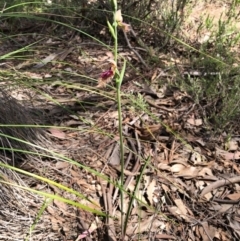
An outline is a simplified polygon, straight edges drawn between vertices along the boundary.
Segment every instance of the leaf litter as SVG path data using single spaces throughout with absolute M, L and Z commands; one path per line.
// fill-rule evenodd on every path
M 147 75 L 153 76 L 150 84 L 142 82 L 130 71 L 126 73 L 136 81 L 123 82 L 123 111 L 122 115 L 124 126 L 125 164 L 124 168 L 125 180 L 124 188 L 135 197 L 128 222 L 126 235 L 129 240 L 141 239 L 148 240 L 152 237 L 164 240 L 187 240 L 191 241 L 210 240 L 238 240 L 240 236 L 240 214 L 238 206 L 240 201 L 239 171 L 240 150 L 238 133 L 228 140 L 226 134 L 214 135 L 207 130 L 204 122 L 201 108 L 185 93 L 167 83 L 171 81 L 171 77 L 165 75 L 165 83 L 160 87 L 156 77 L 163 72 L 159 69 L 155 69 Z M 56 126 L 71 127 L 62 129 L 54 128 L 48 128 L 49 134 L 59 151 L 81 164 L 85 165 L 107 176 L 115 183 L 119 180 L 120 169 L 118 124 L 116 108 L 115 93 L 113 86 L 93 92 L 89 88 L 97 86 L 97 79 L 104 70 L 98 63 L 104 64 L 109 57 L 109 53 L 103 49 L 93 47 L 90 52 L 85 44 L 85 58 L 74 53 L 68 52 L 64 58 L 73 63 L 71 68 L 78 74 L 86 73 L 89 78 L 70 76 L 63 72 L 60 77 L 57 73 L 64 65 L 51 65 L 52 58 L 51 54 L 44 58 L 44 64 L 37 63 L 38 69 L 28 70 L 25 75 L 31 79 L 35 72 L 42 68 L 49 76 L 58 78 L 58 83 L 43 84 L 36 88 L 52 96 L 45 105 L 39 103 L 42 95 L 36 96 L 36 106 L 40 106 L 51 124 Z M 103 240 L 105 233 L 114 240 L 118 240 L 120 229 L 120 212 L 125 211 L 130 201 L 130 195 L 125 197 L 125 209 L 120 211 L 119 202 L 119 191 L 111 184 L 89 172 L 72 164 L 58 160 L 46 160 L 38 163 L 34 162 L 28 164 L 34 173 L 42 175 L 61 183 L 88 197 L 92 203 L 50 185 L 46 185 L 34 179 L 28 182 L 38 190 L 42 190 L 53 193 L 99 210 L 105 210 L 111 216 L 116 218 L 99 219 L 92 214 L 73 206 L 54 200 L 44 213 L 38 225 L 43 227 L 49 219 L 47 227 L 48 233 L 53 233 L 52 241 L 60 237 L 69 240 L 79 240 L 85 238 L 92 240 Z M 147 113 L 137 109 L 127 97 L 130 92 L 134 95 L 140 94 L 147 105 Z M 138 189 L 135 190 L 136 180 L 147 157 L 151 158 L 150 164 L 146 168 Z M 125 55 L 132 56 L 126 51 Z M 61 103 L 61 109 L 57 103 Z M 38 71 L 37 75 L 42 76 Z

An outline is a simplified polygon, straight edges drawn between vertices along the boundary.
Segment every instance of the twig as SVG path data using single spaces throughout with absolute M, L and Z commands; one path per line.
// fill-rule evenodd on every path
M 118 195 L 119 189 L 120 188 L 116 188 L 114 194 L 112 198 L 113 203 L 115 203 L 116 200 Z M 130 152 L 128 156 L 127 161 L 125 163 L 124 170 L 126 168 L 128 164 L 132 157 L 132 152 Z M 119 170 L 117 169 L 117 171 L 121 171 Z M 114 167 L 113 165 L 112 167 Z M 116 170 L 116 167 L 115 168 Z
M 228 200 L 216 198 L 215 198 L 212 200 L 218 203 L 225 204 L 231 204 L 236 205 L 240 203 L 240 199 L 238 200 Z
M 109 215 L 107 218 L 108 232 L 109 240 L 116 241 L 116 234 L 113 218 L 111 217 L 110 216 L 115 216 L 113 215 L 112 198 L 113 186 L 110 182 L 110 186 L 106 191 L 107 199 L 108 213 Z
M 148 66 L 139 53 L 134 49 L 130 43 L 126 33 L 127 32 L 123 31 L 124 36 L 126 41 L 129 48 L 130 49 L 132 50 L 142 63 L 146 68 L 147 69 L 149 70 L 149 67 Z M 132 33 L 133 33 L 135 32 L 131 29 L 133 28 L 130 28 Z
M 103 200 L 105 208 L 105 210 L 108 210 L 108 203 L 107 198 L 106 189 L 105 185 L 102 180 L 98 177 L 98 179 L 97 177 L 98 181 L 100 184 L 102 190 Z
M 227 180 L 219 180 L 205 187 L 202 191 L 200 195 L 201 199 L 202 198 L 208 193 L 220 187 L 235 183 L 240 182 L 240 176 L 237 176 L 230 178 Z
M 160 106 L 154 103 L 154 101 L 147 99 L 149 98 L 144 98 L 149 105 L 156 108 L 169 112 L 170 112 L 177 110 L 173 108 L 169 108 L 161 106 Z
M 137 131 L 135 131 L 135 135 L 137 143 L 138 148 L 137 152 L 136 149 L 132 141 L 132 139 L 131 141 L 129 137 L 128 141 L 129 141 L 134 153 L 136 153 L 136 161 L 133 168 L 131 172 L 133 173 L 137 173 L 140 170 L 141 166 L 140 159 L 141 145 L 138 138 Z M 128 176 L 126 180 L 124 185 L 124 189 L 127 190 L 128 187 L 132 180 L 133 180 L 134 176 Z

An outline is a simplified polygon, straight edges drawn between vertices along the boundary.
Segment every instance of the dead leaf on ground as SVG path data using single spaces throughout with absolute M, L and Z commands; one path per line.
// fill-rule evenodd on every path
M 175 199 L 174 201 L 177 206 L 181 212 L 182 216 L 182 217 L 185 216 L 184 218 L 186 221 L 190 221 L 189 216 L 191 212 L 190 211 L 186 206 L 181 199 Z
M 170 172 L 177 173 L 178 173 L 185 168 L 185 165 L 181 164 L 173 164 L 175 165 L 171 166 L 170 170 L 172 171 Z
M 109 164 L 114 165 L 112 166 L 116 166 L 120 165 L 120 156 L 119 151 L 120 153 L 120 147 L 118 143 L 116 143 L 113 150 L 111 155 L 108 160 Z
M 148 198 L 148 199 L 151 204 L 152 206 L 153 204 L 153 199 L 154 193 L 156 186 L 156 181 L 154 178 L 147 187 L 147 191 L 146 191 Z
M 240 151 L 237 151 L 233 153 L 234 152 L 229 152 L 219 149 L 221 148 L 216 148 L 216 155 L 221 156 L 227 160 L 234 159 L 232 160 L 240 159 Z
M 185 222 L 190 222 L 190 219 L 186 216 L 187 215 L 181 212 L 183 211 L 176 206 L 168 206 L 168 209 L 172 215 L 174 215 L 177 219 L 182 221 L 183 220 L 187 221 Z
M 160 134 L 160 130 L 162 125 L 151 125 L 153 126 L 140 127 L 137 128 L 138 134 L 139 134 L 139 138 L 143 140 L 155 140 L 157 135 Z
M 240 216 L 236 214 L 234 215 L 228 216 L 229 223 L 231 227 L 234 231 L 234 232 L 238 238 L 239 240 L 240 238 Z
M 159 234 L 155 235 L 155 238 L 158 239 L 163 239 L 166 240 L 164 239 L 168 240 L 170 239 L 171 240 L 176 240 L 177 238 L 171 235 L 165 234 Z
M 54 199 L 53 203 L 60 209 L 58 210 L 65 212 L 63 211 L 67 211 L 68 208 L 66 203 L 63 202 L 56 199 Z
M 203 222 L 201 223 L 202 225 L 198 227 L 200 235 L 201 236 L 203 241 L 209 241 L 209 238 L 213 239 L 214 238 L 217 231 L 216 232 L 216 228 L 211 225 L 210 226 L 207 222 Z
M 58 169 L 64 169 L 69 167 L 71 165 L 67 162 L 59 161 L 55 164 L 55 168 Z
M 81 176 L 80 173 L 75 171 L 71 169 L 70 170 L 71 176 L 75 178 L 79 178 L 80 180 Z
M 227 197 L 231 200 L 240 200 L 240 193 L 232 193 L 234 194 L 230 194 L 225 197 Z
M 96 190 L 95 186 L 90 184 L 86 182 L 86 180 L 82 178 L 81 179 L 78 177 L 76 177 L 72 179 L 72 183 L 77 183 L 79 187 L 80 188 L 84 188 L 86 192 L 87 191 L 89 190 L 92 191 L 96 191 Z
M 191 118 L 187 120 L 188 123 L 195 126 L 201 126 L 203 122 L 202 123 L 202 119 L 197 119 Z
M 178 177 L 182 177 L 186 179 L 191 179 L 198 176 L 199 169 L 195 167 L 191 166 L 187 167 L 186 167 L 181 170 L 178 173 L 174 174 Z
M 49 128 L 48 130 L 51 134 L 52 136 L 57 138 L 60 139 L 65 139 L 66 137 L 66 135 L 61 129 L 57 128 Z

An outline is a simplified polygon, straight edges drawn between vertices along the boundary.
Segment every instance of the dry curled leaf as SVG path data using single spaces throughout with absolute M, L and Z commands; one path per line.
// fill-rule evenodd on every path
M 153 126 L 148 126 L 141 128 L 137 128 L 138 130 L 138 132 L 140 139 L 145 140 L 152 141 L 150 140 L 155 140 L 157 135 L 159 134 L 161 127 L 161 125 L 151 125 Z

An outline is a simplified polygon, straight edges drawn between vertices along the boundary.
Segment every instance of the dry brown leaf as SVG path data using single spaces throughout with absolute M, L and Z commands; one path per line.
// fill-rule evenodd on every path
M 168 164 L 164 163 L 159 163 L 158 165 L 158 169 L 161 170 L 171 171 L 171 168 Z
M 155 140 L 157 135 L 160 133 L 161 125 L 150 125 L 152 126 L 148 126 L 141 128 L 137 128 L 138 130 L 138 132 L 140 139 L 145 140 Z
M 74 178 L 72 180 L 73 183 L 77 183 L 80 188 L 84 188 L 87 192 L 87 190 L 96 191 L 96 190 L 95 186 L 87 183 L 84 179 Z
M 118 117 L 118 111 L 111 111 L 113 112 L 109 112 L 109 114 L 108 114 L 110 118 L 117 119 Z
M 114 59 L 114 56 L 112 52 L 110 51 L 106 51 L 105 53 L 109 60 L 110 59 Z M 102 60 L 101 59 L 101 61 L 102 61 Z
M 217 206 L 216 204 L 213 206 L 212 207 L 215 212 L 218 211 L 218 213 L 222 213 L 226 214 L 226 212 L 227 212 L 232 208 L 232 204 L 222 204 Z
M 236 159 L 240 159 L 240 152 L 238 151 L 239 152 L 231 153 L 229 152 L 224 154 L 224 156 L 227 160 L 231 159 L 236 160 Z
M 238 215 L 235 214 L 235 215 L 230 216 L 232 217 L 228 216 L 227 217 L 229 221 L 229 223 L 231 227 L 236 235 L 237 237 L 238 235 L 238 241 L 240 238 L 240 220 L 238 216 Z
M 66 137 L 66 135 L 61 129 L 57 128 L 49 128 L 48 130 L 51 134 L 52 136 L 57 138 L 60 139 L 65 139 Z
M 205 184 L 205 182 L 201 180 L 196 180 L 195 183 L 196 187 L 201 190 L 204 188 Z
M 168 186 L 164 184 L 162 184 L 162 187 L 165 192 L 168 193 L 170 190 Z
M 208 175 L 209 176 L 213 176 L 212 170 L 206 167 L 204 167 L 204 169 L 203 167 L 201 171 L 199 171 L 198 176 L 203 176 L 201 177 Z
M 156 181 L 154 178 L 151 183 L 148 185 L 146 193 L 147 193 L 148 199 L 151 204 L 152 206 L 153 204 L 153 199 L 154 193 L 156 186 Z
M 43 59 L 37 64 L 33 67 L 35 68 L 41 68 L 42 67 L 53 60 L 58 56 L 58 53 L 53 53 Z
M 59 210 L 64 212 L 67 211 L 68 208 L 66 203 L 63 202 L 58 200 L 54 199 L 54 201 L 53 201 L 55 205 L 59 208 Z
M 51 216 L 50 219 L 51 219 L 51 223 L 53 231 L 58 231 L 59 230 L 61 226 L 61 222 L 59 222 L 59 220 Z
M 240 169 L 239 169 L 237 164 L 234 162 L 233 165 L 234 170 L 239 174 L 240 174 Z
M 208 223 L 206 222 L 202 222 L 202 224 L 201 222 L 202 226 L 199 226 L 199 232 L 201 235 L 203 241 L 209 241 L 209 239 L 210 237 L 213 241 L 214 236 L 215 238 L 216 228 L 212 227 L 214 226 L 208 225 Z
M 58 169 L 64 169 L 69 167 L 71 165 L 67 162 L 58 161 L 55 165 L 55 168 Z
M 216 155 L 219 156 L 220 156 L 226 159 L 227 160 L 234 159 L 232 160 L 240 159 L 240 151 L 233 152 L 235 153 L 225 151 L 220 149 L 221 148 L 216 148 Z
M 174 160 L 169 163 L 174 164 L 180 164 L 184 166 L 185 167 L 189 166 L 188 165 L 188 163 L 186 159 L 184 158 L 182 158 L 182 156 L 178 154 L 175 154 L 173 157 Z
M 188 123 L 195 126 L 199 126 L 202 125 L 202 119 L 197 119 L 191 118 L 187 120 Z
M 181 216 L 182 218 L 188 222 L 190 222 L 190 219 L 188 217 L 188 209 L 182 201 L 181 199 L 175 199 L 174 201 L 177 206 L 179 209 L 182 215 Z
M 120 198 L 118 201 L 119 205 L 119 207 L 122 213 L 127 213 L 129 202 L 130 201 L 128 196 L 125 195 L 124 198 L 123 207 L 121 206 L 121 202 Z M 135 194 L 137 198 L 139 198 L 141 201 L 143 197 L 143 196 L 138 193 L 137 191 Z M 139 197 L 140 195 L 140 198 Z
M 183 220 L 182 219 L 186 221 L 186 222 L 190 222 L 189 218 L 183 213 L 182 212 L 177 206 L 168 206 L 168 209 L 171 213 L 173 215 L 179 220 Z
M 205 200 L 209 201 L 210 200 L 211 200 L 213 196 L 210 192 L 204 195 Z
M 155 231 L 160 229 L 164 229 L 165 227 L 165 223 L 157 219 L 156 218 L 153 222 L 153 216 L 151 216 L 148 218 L 146 217 L 143 221 L 139 223 L 137 219 L 136 222 L 136 224 L 128 225 L 126 234 L 127 233 L 129 235 L 137 234 L 138 233 L 142 233 L 148 231 L 151 226 L 151 231 Z
M 223 230 L 219 228 L 217 233 L 216 233 L 215 237 L 219 239 L 217 240 L 226 241 L 231 241 L 232 235 L 232 234 L 227 233 L 223 231 Z
M 234 194 L 230 194 L 225 197 L 227 197 L 231 200 L 240 200 L 240 193 L 232 193 Z
M 170 170 L 171 168 L 171 172 L 176 173 L 178 173 L 185 168 L 185 165 L 179 164 L 173 164 L 175 165 L 171 166 Z
M 78 126 L 82 124 L 82 120 L 81 122 L 79 119 L 79 116 L 75 116 L 73 115 L 70 117 L 77 118 L 78 118 L 78 120 L 70 120 L 65 122 L 65 126 L 69 127 L 74 126 Z
M 48 206 L 46 210 L 47 210 L 47 212 L 54 216 L 54 215 L 56 212 L 56 211 L 53 207 L 49 206 Z
M 177 173 L 176 172 L 176 176 L 185 178 L 186 179 L 190 179 L 196 177 L 197 177 L 199 171 L 198 168 L 192 166 L 188 166 L 190 167 L 187 167 L 181 170 Z
M 75 178 L 80 178 L 81 177 L 79 173 L 71 169 L 70 170 L 71 176 Z
M 187 215 L 188 211 L 187 212 L 187 208 L 184 204 L 181 199 L 174 199 L 174 201 L 177 206 L 181 211 L 182 214 Z
M 116 166 L 120 165 L 120 154 L 119 156 L 120 151 L 120 147 L 118 143 L 116 143 L 111 155 L 108 160 L 109 164 L 114 165 L 112 166 Z
M 176 240 L 176 237 L 172 236 L 173 235 L 163 234 L 158 234 L 154 236 L 156 237 L 154 238 L 159 239 L 163 239 L 170 240 L 168 239 L 172 240 Z

